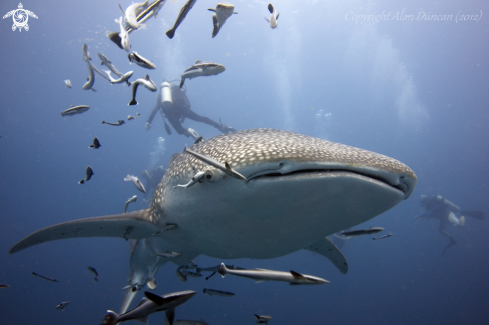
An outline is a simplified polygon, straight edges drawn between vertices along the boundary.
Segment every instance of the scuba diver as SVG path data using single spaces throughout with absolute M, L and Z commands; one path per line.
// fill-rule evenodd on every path
M 153 193 L 156 188 L 166 172 L 166 169 L 162 166 L 157 166 L 153 168 L 148 170 L 144 170 L 142 174 L 141 173 L 142 179 L 146 179 L 146 189 L 147 189 L 146 193 Z
M 424 209 L 423 213 L 415 217 L 415 219 L 428 218 L 435 218 L 441 221 L 438 231 L 449 239 L 449 243 L 445 248 L 443 252 L 443 257 L 448 249 L 457 243 L 453 237 L 445 230 L 450 223 L 454 226 L 464 227 L 465 221 L 465 216 L 469 216 L 476 219 L 481 220 L 485 217 L 483 211 L 475 211 L 461 210 L 461 208 L 439 195 L 434 195 L 430 196 L 422 195 L 420 201 L 422 209 Z M 457 215 L 461 215 L 458 219 Z
M 183 134 L 188 137 L 190 136 L 197 140 L 200 136 L 196 131 L 191 128 L 184 129 L 181 124 L 183 123 L 186 118 L 213 126 L 224 134 L 235 132 L 235 129 L 224 124 L 216 122 L 206 117 L 198 115 L 190 109 L 190 104 L 185 93 L 186 93 L 186 88 L 180 88 L 179 85 L 171 82 L 164 81 L 161 85 L 156 104 L 151 113 L 145 126 L 146 130 L 150 129 L 152 120 L 159 110 L 163 120 L 167 134 L 171 135 L 171 128 L 165 123 L 165 117 L 178 134 Z

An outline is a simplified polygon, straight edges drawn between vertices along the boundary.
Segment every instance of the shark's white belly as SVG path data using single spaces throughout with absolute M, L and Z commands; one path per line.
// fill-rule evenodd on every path
M 189 188 L 176 188 L 165 191 L 165 202 L 172 202 L 164 207 L 164 222 L 176 223 L 179 228 L 164 233 L 165 240 L 177 249 L 183 245 L 186 249 L 217 258 L 273 258 L 285 255 L 306 247 L 331 234 L 367 221 L 398 204 L 405 197 L 403 192 L 375 179 L 347 172 L 315 172 L 307 174 L 294 174 L 286 176 L 257 178 L 247 183 L 237 179 L 232 182 L 218 183 L 199 183 Z

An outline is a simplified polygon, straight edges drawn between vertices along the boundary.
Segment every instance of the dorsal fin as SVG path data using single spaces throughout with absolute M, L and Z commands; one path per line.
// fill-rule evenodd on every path
M 208 10 L 213 12 L 217 12 L 216 11 L 215 9 L 210 8 Z
M 196 59 L 195 64 L 201 63 L 202 61 L 201 60 L 197 60 Z
M 144 296 L 140 302 L 137 307 L 141 306 L 143 304 L 149 300 L 145 297 Z
M 148 74 L 147 74 L 145 78 L 147 81 L 150 81 L 150 78 Z

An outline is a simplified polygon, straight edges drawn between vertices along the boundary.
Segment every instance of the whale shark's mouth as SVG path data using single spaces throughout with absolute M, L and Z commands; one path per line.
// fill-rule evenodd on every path
M 407 199 L 413 190 L 413 186 L 409 186 L 416 183 L 405 175 L 395 175 L 391 173 L 383 173 L 391 177 L 382 177 L 381 173 L 368 172 L 370 170 L 351 170 L 338 168 L 340 169 L 307 169 L 295 170 L 285 173 L 280 172 L 279 169 L 262 171 L 248 177 L 247 182 L 273 177 L 271 178 L 280 177 L 280 178 L 293 176 L 294 179 L 309 178 L 314 175 L 320 176 L 324 173 L 348 173 L 354 175 L 362 176 L 379 181 L 391 187 L 404 193 L 404 199 Z

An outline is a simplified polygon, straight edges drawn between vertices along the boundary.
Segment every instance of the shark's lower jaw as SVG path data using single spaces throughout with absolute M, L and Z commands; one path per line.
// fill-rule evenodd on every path
M 202 183 L 188 189 L 184 193 L 180 192 L 179 196 L 199 197 L 199 202 L 192 202 L 201 206 L 199 222 L 184 213 L 179 213 L 179 231 L 172 232 L 169 236 L 183 236 L 195 243 L 200 243 L 196 248 L 200 253 L 218 258 L 275 258 L 301 249 L 331 234 L 364 222 L 388 210 L 404 199 L 405 193 L 401 190 L 377 179 L 347 171 L 303 171 L 282 175 L 263 175 L 251 179 L 242 186 L 227 190 L 218 188 L 221 184 Z M 220 196 L 217 204 L 206 206 L 204 202 L 216 201 L 216 195 Z

